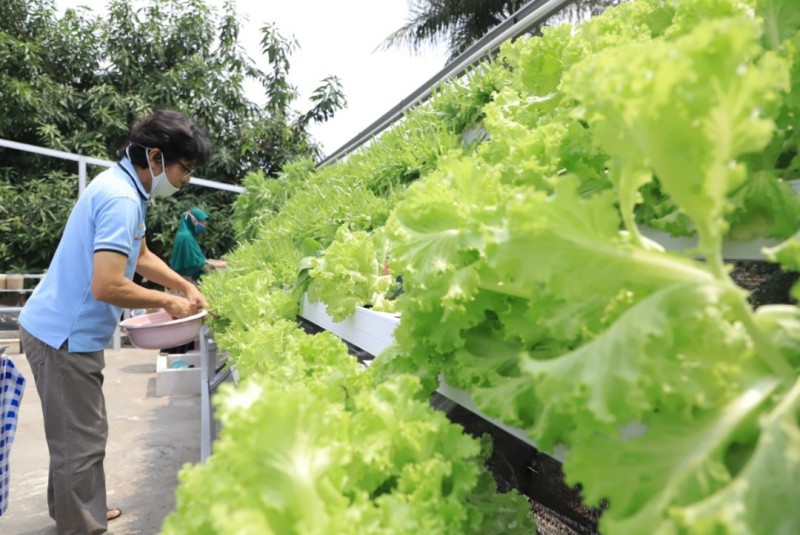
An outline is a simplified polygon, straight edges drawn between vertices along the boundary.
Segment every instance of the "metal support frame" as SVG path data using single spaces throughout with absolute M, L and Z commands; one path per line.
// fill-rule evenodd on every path
M 201 403 L 201 437 L 200 460 L 204 463 L 211 453 L 211 448 L 212 422 L 210 393 L 209 384 L 209 363 L 217 359 L 210 357 L 210 345 L 208 337 L 208 326 L 202 325 L 199 335 L 201 373 L 200 385 Z
M 200 364 L 201 425 L 200 461 L 205 462 L 212 452 L 212 445 L 213 439 L 216 434 L 216 426 L 213 415 L 213 410 L 211 398 L 216 388 L 232 374 L 232 366 L 226 365 L 220 369 L 216 343 L 213 339 L 207 326 L 202 325 L 199 335 Z

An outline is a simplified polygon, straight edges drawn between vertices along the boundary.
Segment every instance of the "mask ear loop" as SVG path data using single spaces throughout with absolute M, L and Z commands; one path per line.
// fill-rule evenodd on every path
M 125 149 L 125 153 L 128 159 L 132 162 L 130 155 L 129 150 L 132 146 L 140 147 L 145 150 L 146 157 L 148 161 L 148 167 L 149 165 L 149 151 L 153 148 L 147 147 L 138 143 L 133 142 L 129 142 Z M 163 158 L 163 152 L 162 154 L 162 160 Z
M 155 176 L 155 172 L 154 172 L 150 162 L 149 155 L 152 150 L 159 147 L 146 147 L 142 146 L 146 151 L 146 155 L 148 166 L 152 175 Z M 165 159 L 163 150 L 159 149 L 159 154 L 161 158 L 161 164 L 162 170 L 160 174 L 165 172 L 166 168 Z

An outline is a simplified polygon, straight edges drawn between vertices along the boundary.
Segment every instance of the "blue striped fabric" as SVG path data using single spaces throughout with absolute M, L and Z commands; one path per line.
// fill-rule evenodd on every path
M 25 379 L 9 357 L 3 353 L 0 357 L 0 517 L 4 514 L 8 508 L 10 476 L 9 467 L 9 457 L 11 448 L 16 430 L 19 410 L 25 386 Z

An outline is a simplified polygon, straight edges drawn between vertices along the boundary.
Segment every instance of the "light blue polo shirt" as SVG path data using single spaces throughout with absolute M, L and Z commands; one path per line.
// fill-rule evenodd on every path
M 89 184 L 73 208 L 54 256 L 47 272 L 28 300 L 19 316 L 20 324 L 32 335 L 57 350 L 68 340 L 68 351 L 77 353 L 99 351 L 106 348 L 121 317 L 122 309 L 94 298 L 91 289 L 94 252 L 111 251 L 127 256 L 125 275 L 129 280 L 133 278 L 142 240 L 145 235 L 145 219 L 149 198 L 130 161 L 126 157 L 120 163 L 101 173 Z

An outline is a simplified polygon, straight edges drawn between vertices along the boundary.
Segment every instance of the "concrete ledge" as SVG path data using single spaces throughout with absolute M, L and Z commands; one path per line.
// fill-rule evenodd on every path
M 19 331 L 0 331 L 0 346 L 8 346 L 8 350 L 9 354 L 13 354 L 14 349 L 16 348 L 16 353 L 22 353 L 23 349 L 21 341 L 19 335 Z

